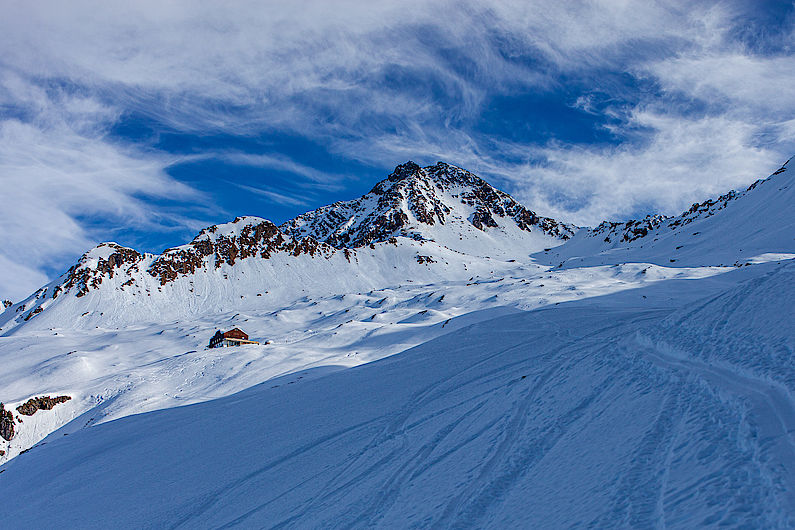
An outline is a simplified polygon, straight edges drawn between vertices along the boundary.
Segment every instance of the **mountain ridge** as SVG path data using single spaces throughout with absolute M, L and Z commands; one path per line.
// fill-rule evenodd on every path
M 152 255 L 110 242 L 102 243 L 85 253 L 67 272 L 22 301 L 0 312 L 0 334 L 37 318 L 67 292 L 81 299 L 90 292 L 114 289 L 125 293 L 126 303 L 114 297 L 110 303 L 118 314 L 126 304 L 141 305 L 139 297 L 148 297 L 179 280 L 191 284 L 183 289 L 172 290 L 172 296 L 194 296 L 193 280 L 200 271 L 216 271 L 219 282 L 229 280 L 229 274 L 244 275 L 238 266 L 255 257 L 268 265 L 264 273 L 258 265 L 247 274 L 261 275 L 266 284 L 256 290 L 267 290 L 268 282 L 313 282 L 311 276 L 335 269 L 328 281 L 362 289 L 376 287 L 399 279 L 384 259 L 405 263 L 407 277 L 452 278 L 466 274 L 476 260 L 487 269 L 489 260 L 534 260 L 545 266 L 581 266 L 647 261 L 659 264 L 737 265 L 766 259 L 743 247 L 711 256 L 698 250 L 704 243 L 693 244 L 700 231 L 685 235 L 683 228 L 724 216 L 739 202 L 754 202 L 753 209 L 770 208 L 783 211 L 775 236 L 779 241 L 794 222 L 786 216 L 794 187 L 779 175 L 786 174 L 788 161 L 767 179 L 760 179 L 741 192 L 734 191 L 695 205 L 679 216 L 653 216 L 625 222 L 604 222 L 591 229 L 580 228 L 537 215 L 472 173 L 442 162 L 423 168 L 411 161 L 398 165 L 392 173 L 359 199 L 338 202 L 305 213 L 278 226 L 267 219 L 253 216 L 236 217 L 232 222 L 204 228 L 191 242 Z M 101 299 L 78 311 L 83 316 L 104 312 Z M 795 252 L 792 242 L 774 249 L 779 253 Z M 367 278 L 361 282 L 341 279 L 340 274 Z M 236 296 L 244 299 L 248 292 L 241 288 Z M 355 268 L 346 271 L 339 263 L 346 263 Z M 699 259 L 686 258 L 688 250 Z M 673 241 L 664 246 L 656 240 Z M 296 264 L 303 271 L 295 276 Z M 221 306 L 231 306 L 230 297 Z M 780 182 L 779 189 L 768 183 Z M 648 247 L 661 247 L 652 253 Z
M 495 188 L 469 171 L 443 162 L 422 168 L 413 161 L 398 165 L 386 179 L 379 182 L 365 196 L 349 201 L 340 201 L 303 214 L 281 225 L 282 230 L 298 238 L 309 236 L 338 248 L 346 247 L 355 248 L 398 235 L 424 240 L 423 228 L 457 221 L 451 214 L 457 205 L 467 206 L 470 214 L 464 217 L 470 224 L 481 231 L 500 227 L 498 220 L 508 222 L 512 221 L 522 230 L 529 232 L 536 228 L 545 234 L 565 241 L 573 235 L 577 227 L 540 216 L 524 207 L 508 194 Z
M 563 243 L 574 234 L 575 227 L 536 215 L 509 196 L 468 171 L 441 162 L 423 169 L 413 162 L 402 164 L 364 196 L 350 201 L 341 201 L 304 214 L 279 226 L 264 218 L 253 216 L 236 217 L 232 222 L 206 227 L 189 243 L 164 250 L 161 254 L 142 253 L 112 242 L 101 243 L 84 254 L 66 273 L 0 314 L 0 334 L 35 319 L 69 293 L 82 300 L 91 292 L 108 294 L 109 289 L 128 294 L 105 301 L 87 303 L 79 313 L 82 317 L 108 313 L 102 307 L 109 304 L 119 314 L 125 305 L 141 305 L 141 297 L 150 298 L 177 281 L 192 283 L 200 272 L 217 274 L 219 283 L 247 273 L 239 266 L 246 262 L 249 275 L 260 276 L 266 284 L 255 291 L 269 290 L 274 280 L 283 284 L 288 278 L 301 284 L 311 281 L 312 268 L 321 277 L 328 270 L 337 270 L 326 281 L 371 288 L 394 281 L 391 259 L 406 263 L 407 276 L 423 277 L 427 269 L 437 269 L 432 278 L 446 276 L 442 266 L 454 262 L 462 275 L 467 274 L 467 262 L 487 261 L 503 255 L 511 259 Z M 186 306 L 197 290 L 192 286 L 171 290 L 173 296 L 183 296 Z M 364 282 L 349 282 L 340 276 L 368 277 Z M 339 263 L 349 263 L 352 270 L 340 270 Z M 295 277 L 296 266 L 306 271 Z M 365 272 L 361 260 L 371 263 Z M 247 296 L 244 289 L 238 296 Z
M 795 254 L 795 216 L 792 206 L 795 202 L 795 174 L 788 170 L 789 159 L 781 167 L 766 178 L 759 179 L 741 191 L 732 190 L 718 197 L 696 203 L 677 216 L 650 215 L 643 219 L 623 222 L 604 222 L 593 228 L 580 231 L 566 244 L 543 255 L 535 256 L 545 263 L 560 266 L 581 266 L 646 261 L 660 265 L 675 264 L 686 266 L 738 266 L 765 260 L 764 254 Z

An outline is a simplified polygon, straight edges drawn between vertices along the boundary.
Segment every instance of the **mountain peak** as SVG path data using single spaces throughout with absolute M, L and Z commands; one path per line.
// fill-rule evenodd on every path
M 376 184 L 369 193 L 355 200 L 338 202 L 304 214 L 281 225 L 282 231 L 299 240 L 308 236 L 337 248 L 355 248 L 401 236 L 421 241 L 434 241 L 451 249 L 464 251 L 478 246 L 473 243 L 487 235 L 488 242 L 482 241 L 482 248 L 493 248 L 496 239 L 512 240 L 514 246 L 523 239 L 529 240 L 524 245 L 547 247 L 558 245 L 573 235 L 575 227 L 542 217 L 524 207 L 508 194 L 497 189 L 470 172 L 443 162 L 422 168 L 412 160 L 400 165 L 384 180 Z
M 410 160 L 405 163 L 398 165 L 392 173 L 388 176 L 387 180 L 393 182 L 405 179 L 417 173 L 421 169 L 419 165 Z

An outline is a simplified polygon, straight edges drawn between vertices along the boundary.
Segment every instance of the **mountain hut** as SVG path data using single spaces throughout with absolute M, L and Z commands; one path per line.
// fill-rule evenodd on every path
M 234 329 L 224 332 L 218 330 L 210 340 L 209 344 L 209 348 L 225 347 L 234 346 L 239 346 L 245 344 L 259 344 L 259 342 L 250 340 L 248 334 L 238 328 L 232 328 Z

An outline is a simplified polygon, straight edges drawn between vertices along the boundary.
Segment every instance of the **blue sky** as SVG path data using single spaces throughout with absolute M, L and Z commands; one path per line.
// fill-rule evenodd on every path
M 152 252 L 189 241 L 203 226 L 253 214 L 281 222 L 314 207 L 364 194 L 396 165 L 410 159 L 424 165 L 443 160 L 474 171 L 540 213 L 583 225 L 659 212 L 673 214 L 702 199 L 764 177 L 795 152 L 795 15 L 792 3 L 777 1 L 677 2 L 673 1 L 507 2 L 257 2 L 75 2 L 6 2 L 0 22 L 0 249 L 0 298 L 20 299 L 69 267 L 86 250 L 104 239 Z

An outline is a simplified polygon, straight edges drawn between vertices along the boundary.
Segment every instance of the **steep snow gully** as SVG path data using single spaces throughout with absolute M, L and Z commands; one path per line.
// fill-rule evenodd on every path
M 17 419 L 13 440 L 0 440 L 0 526 L 15 528 L 597 528 L 795 528 L 795 222 L 792 177 L 785 167 L 745 190 L 694 206 L 682 215 L 580 229 L 538 216 L 469 173 L 442 163 L 424 168 L 405 163 L 363 199 L 322 207 L 280 227 L 256 217 L 206 229 L 192 243 L 154 256 L 111 245 L 96 247 L 67 274 L 6 311 L 0 321 L 0 390 L 8 411 L 36 396 L 70 396 L 54 408 Z M 221 349 L 204 348 L 215 329 L 239 326 L 268 343 Z

